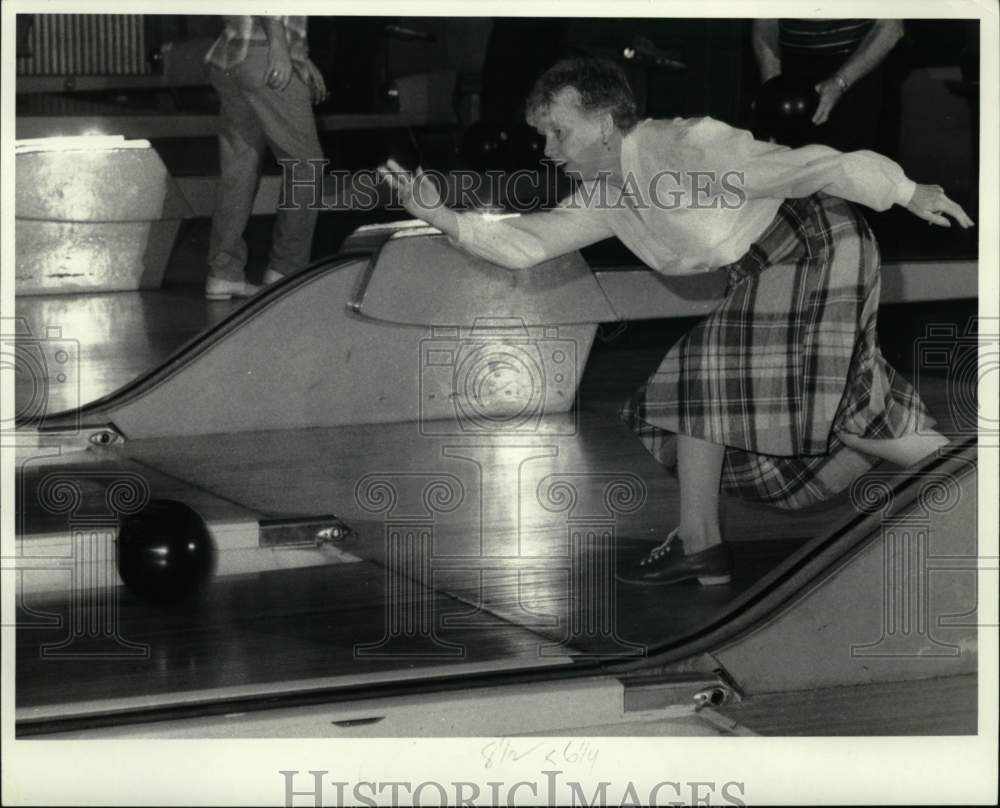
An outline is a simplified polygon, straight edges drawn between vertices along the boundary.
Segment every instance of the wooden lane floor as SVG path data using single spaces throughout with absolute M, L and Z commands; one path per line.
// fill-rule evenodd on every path
M 26 357 L 35 352 L 36 361 L 19 368 L 15 378 L 15 394 L 18 413 L 30 413 L 40 403 L 50 414 L 91 402 L 113 391 L 142 373 L 155 367 L 189 339 L 216 324 L 240 305 L 239 301 L 205 302 L 201 287 L 174 286 L 154 291 L 61 295 L 20 296 L 15 299 L 16 331 L 12 322 L 4 322 L 4 338 L 8 338 L 8 326 L 14 332 L 20 349 Z M 56 352 L 63 350 L 70 356 L 67 363 L 56 361 Z M 29 372 L 36 368 L 47 374 L 41 379 Z
M 736 580 L 726 587 L 633 587 L 605 580 L 603 621 L 610 621 L 610 632 L 580 630 L 595 618 L 593 603 L 574 588 L 573 572 L 595 558 L 604 563 L 663 538 L 676 513 L 676 486 L 630 437 L 622 424 L 588 414 L 576 435 L 556 440 L 539 436 L 509 447 L 482 441 L 402 439 L 415 425 L 217 436 L 210 439 L 148 441 L 126 445 L 126 456 L 171 476 L 182 472 L 192 485 L 268 512 L 334 511 L 359 532 L 345 549 L 365 562 L 219 578 L 201 602 L 169 609 L 148 605 L 121 590 L 117 637 L 148 647 L 146 657 L 86 658 L 86 639 L 64 658 L 45 656 L 41 646 L 66 642 L 68 622 L 18 630 L 18 708 L 24 716 L 71 712 L 120 699 L 172 703 L 179 699 L 216 697 L 242 689 L 282 690 L 297 681 L 354 682 L 375 675 L 405 678 L 486 663 L 498 669 L 560 664 L 568 657 L 628 658 L 710 622 L 791 551 L 822 532 L 850 505 L 845 500 L 809 513 L 787 514 L 737 502 L 729 503 L 729 531 L 740 568 Z M 609 525 L 605 509 L 608 482 L 640 480 L 646 490 L 639 506 L 615 519 L 611 544 L 594 540 Z M 565 511 L 541 507 L 537 495 L 541 481 L 571 468 L 580 519 L 570 524 Z M 428 538 L 418 559 L 401 557 L 392 536 L 409 534 Z M 415 638 L 399 631 L 398 620 L 437 638 L 423 658 L 409 650 Z M 30 602 L 34 613 L 69 616 L 75 605 L 66 599 Z M 425 499 L 427 483 L 456 484 L 462 485 L 452 504 L 442 491 Z M 373 645 L 388 636 L 392 641 L 383 655 L 358 655 L 357 645 Z M 359 495 L 359 482 L 367 478 L 381 486 Z M 429 520 L 426 509 L 435 502 L 444 507 Z M 584 537 L 574 546 L 571 528 Z
M 976 675 L 965 675 L 913 681 L 870 684 L 863 687 L 826 688 L 799 692 L 761 695 L 720 709 L 727 718 L 760 735 L 775 736 L 843 736 L 976 735 L 978 715 Z
M 615 415 L 618 404 L 646 376 L 685 324 L 657 323 L 631 341 L 598 343 L 587 369 L 577 414 L 547 420 L 536 432 L 514 435 L 425 435 L 416 423 L 144 441 L 122 446 L 114 456 L 261 514 L 337 513 L 359 532 L 347 550 L 363 562 L 218 579 L 202 602 L 164 610 L 119 591 L 120 636 L 147 649 L 144 658 L 94 659 L 45 657 L 41 645 L 63 642 L 67 626 L 22 628 L 18 632 L 18 709 L 36 714 L 91 709 L 108 695 L 144 702 L 213 698 L 223 693 L 277 691 L 311 682 L 343 682 L 467 670 L 469 665 L 502 668 L 564 664 L 568 657 L 626 657 L 683 635 L 709 621 L 796 548 L 821 535 L 852 508 L 846 496 L 808 511 L 789 513 L 727 499 L 725 531 L 737 557 L 738 573 L 732 585 L 714 588 L 609 586 L 603 614 L 614 630 L 587 632 L 594 606 L 573 589 L 575 571 L 593 560 L 622 559 L 665 537 L 677 518 L 677 484 L 649 457 Z M 390 624 L 398 614 L 425 616 L 420 628 L 459 653 L 421 656 L 406 652 L 413 637 L 390 632 Z M 928 405 L 947 422 L 957 388 L 945 379 L 923 375 L 917 380 Z M 387 656 L 357 654 L 357 647 L 377 643 L 389 631 L 396 644 Z M 409 534 L 421 540 L 424 554 L 407 559 L 392 538 Z M 37 613 L 64 614 L 74 606 L 64 600 L 31 603 Z M 173 345 L 187 337 L 179 327 L 171 332 Z M 108 379 L 119 373 L 108 359 Z M 158 321 L 170 332 L 165 311 Z M 102 342 L 114 354 L 114 338 Z
M 442 631 L 434 638 L 396 636 L 390 646 L 379 646 L 385 637 L 386 575 L 381 565 L 365 563 L 232 577 L 213 584 L 201 599 L 169 606 L 151 606 L 120 590 L 115 638 L 81 638 L 58 652 L 43 656 L 43 647 L 65 640 L 66 629 L 19 629 L 17 648 L 17 707 L 19 720 L 73 716 L 119 710 L 277 695 L 354 684 L 440 675 L 450 669 L 465 673 L 537 666 L 539 637 L 513 624 L 494 626 L 488 634 L 475 628 Z M 431 608 L 439 615 L 468 611 L 466 605 L 450 597 L 412 585 L 399 605 L 416 608 Z M 35 606 L 66 618 L 70 604 L 42 601 Z M 569 661 L 549 658 L 549 666 Z

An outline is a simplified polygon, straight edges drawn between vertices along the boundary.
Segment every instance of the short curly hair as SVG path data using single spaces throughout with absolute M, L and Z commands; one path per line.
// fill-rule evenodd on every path
M 610 112 L 616 128 L 626 133 L 632 130 L 638 121 L 636 103 L 632 90 L 621 67 L 610 59 L 582 56 L 561 60 L 548 69 L 537 79 L 525 101 L 525 116 L 529 124 L 550 106 L 559 92 L 568 88 L 575 89 L 579 94 L 584 112 Z

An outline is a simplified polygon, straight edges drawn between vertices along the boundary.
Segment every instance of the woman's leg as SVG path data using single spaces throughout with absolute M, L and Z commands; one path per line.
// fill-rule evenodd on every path
M 679 535 L 683 539 L 685 552 L 689 554 L 701 551 L 722 541 L 719 519 L 719 494 L 722 467 L 726 447 L 683 435 L 677 435 L 678 471 L 680 486 L 680 514 Z
M 839 438 L 848 448 L 883 459 L 903 467 L 913 466 L 942 447 L 949 443 L 948 439 L 934 430 L 927 430 L 920 433 L 910 433 L 898 438 L 886 439 L 874 439 L 864 438 L 845 431 L 837 432 Z

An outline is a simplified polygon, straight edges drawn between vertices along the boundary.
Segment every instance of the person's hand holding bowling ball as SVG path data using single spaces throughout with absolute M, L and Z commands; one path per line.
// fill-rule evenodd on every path
M 812 123 L 818 126 L 826 123 L 835 106 L 848 89 L 848 84 L 842 76 L 837 74 L 813 86 L 818 95 L 818 104 L 815 112 L 812 117 Z

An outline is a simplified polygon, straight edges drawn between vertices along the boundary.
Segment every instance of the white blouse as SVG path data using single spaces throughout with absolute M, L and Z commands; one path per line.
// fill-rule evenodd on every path
M 770 224 L 784 199 L 804 197 L 820 191 L 879 210 L 908 204 L 917 186 L 895 162 L 872 151 L 840 152 L 826 146 L 814 145 L 795 149 L 755 140 L 750 133 L 710 118 L 668 120 L 644 120 L 623 138 L 621 151 L 622 189 L 593 179 L 579 184 L 575 192 L 550 211 L 500 218 L 472 212 L 458 214 L 459 230 L 458 243 L 470 252 L 498 264 L 514 268 L 525 268 L 615 235 L 649 267 L 666 274 L 689 274 L 711 270 L 739 260 Z

